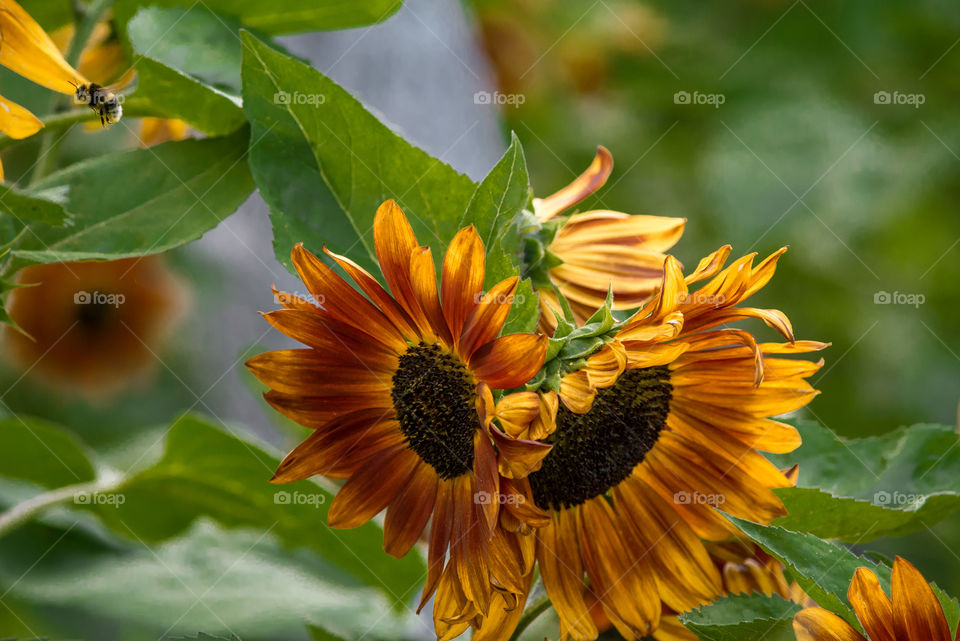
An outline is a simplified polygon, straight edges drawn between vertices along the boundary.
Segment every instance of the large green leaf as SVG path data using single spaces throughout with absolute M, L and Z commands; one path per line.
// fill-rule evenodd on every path
M 206 0 L 201 3 L 190 0 L 118 0 L 113 8 L 118 20 L 123 25 L 143 6 L 180 7 L 191 9 L 203 7 L 233 18 L 248 26 L 270 34 L 296 33 L 309 31 L 342 29 L 366 25 L 382 21 L 398 10 L 401 5 L 401 0 L 276 0 Z
M 152 6 L 140 10 L 127 24 L 127 36 L 132 47 L 138 72 L 137 89 L 127 101 L 128 106 L 167 117 L 185 120 L 198 129 L 212 135 L 223 135 L 238 129 L 245 119 L 240 103 L 240 80 L 241 46 L 239 36 L 240 23 L 234 19 L 217 15 L 205 7 L 197 6 L 190 9 L 179 7 L 163 8 Z
M 522 251 L 523 247 L 519 226 L 524 211 L 530 203 L 531 191 L 526 163 L 522 147 L 516 135 L 512 133 L 510 146 L 499 161 L 477 187 L 458 225 L 459 229 L 473 223 L 484 243 L 487 252 L 485 284 L 488 289 L 499 281 L 518 274 L 518 267 L 523 261 Z M 537 299 L 528 278 L 519 285 L 514 297 L 514 304 L 507 322 L 505 331 L 534 331 L 539 315 Z
M 845 547 L 821 539 L 807 533 L 795 532 L 774 526 L 765 526 L 729 516 L 731 521 L 767 552 L 783 563 L 800 586 L 818 605 L 839 615 L 859 629 L 859 624 L 847 597 L 849 586 L 857 568 L 864 567 L 874 572 L 889 596 L 891 567 L 857 555 Z M 933 585 L 935 592 L 940 600 L 952 630 L 956 628 L 960 613 L 960 604 Z
M 778 596 L 770 597 L 758 594 L 745 595 L 741 594 L 721 598 L 708 606 L 681 615 L 680 621 L 703 641 L 795 641 L 792 625 L 793 615 L 801 609 L 800 605 L 785 600 Z
M 334 621 L 353 639 L 369 633 L 381 638 L 401 638 L 402 634 L 392 634 L 417 625 L 412 612 L 396 613 L 378 590 L 343 581 L 334 569 L 279 547 L 266 532 L 224 530 L 209 522 L 200 522 L 180 537 L 154 546 L 138 542 L 108 550 L 86 550 L 82 553 L 59 555 L 60 545 L 28 572 L 8 570 L 8 563 L 0 559 L 0 583 L 11 587 L 10 596 L 59 608 L 76 608 L 105 620 L 136 625 L 157 631 L 151 638 L 186 635 L 196 637 L 198 629 L 227 638 L 234 634 L 243 639 L 279 639 L 304 638 L 304 624 Z
M 243 65 L 244 107 L 250 121 L 277 138 L 268 146 L 261 140 L 251 148 L 251 167 L 265 198 L 275 210 L 275 216 L 322 219 L 324 235 L 299 238 L 315 252 L 324 242 L 368 266 L 373 263 L 372 223 L 379 204 L 392 198 L 403 208 L 421 243 L 433 246 L 435 259 L 441 260 L 476 189 L 475 182 L 411 144 L 389 129 L 340 86 L 316 70 L 273 49 L 250 34 L 244 33 Z M 304 190 L 277 168 L 291 166 L 292 177 L 322 176 L 346 217 L 349 228 L 328 208 L 328 199 L 321 199 L 319 205 L 311 205 L 303 195 L 284 194 L 288 189 Z M 295 222 L 298 229 L 309 230 L 309 223 Z M 277 248 L 282 260 L 290 247 Z M 295 202 L 305 206 L 293 209 Z
M 95 471 L 83 445 L 69 432 L 40 420 L 27 417 L 0 418 L 0 476 L 30 482 L 48 488 L 54 488 L 92 481 L 95 477 Z
M 182 533 L 198 518 L 211 518 L 230 528 L 247 527 L 268 531 L 291 548 L 309 548 L 331 563 L 367 584 L 384 590 L 397 604 L 407 601 L 423 581 L 424 565 L 415 552 L 398 561 L 382 551 L 382 532 L 375 524 L 368 524 L 347 532 L 334 530 L 327 525 L 327 513 L 333 496 L 311 480 L 276 487 L 267 482 L 280 461 L 256 445 L 229 434 L 197 417 L 185 416 L 172 426 L 167 437 L 165 452 L 159 461 L 129 478 L 115 490 L 91 505 L 103 522 L 120 534 L 147 542 L 163 541 Z
M 75 214 L 74 225 L 59 228 L 37 227 L 12 251 L 16 257 L 33 262 L 53 262 L 89 259 L 112 259 L 163 252 L 198 238 L 236 210 L 252 192 L 253 184 L 244 159 L 249 133 L 244 128 L 227 137 L 166 143 L 153 148 L 100 156 L 71 166 L 47 177 L 35 187 L 35 193 L 68 188 L 66 208 Z
M 776 490 L 790 513 L 775 524 L 794 531 L 810 532 L 822 538 L 836 538 L 850 542 L 865 542 L 884 536 L 900 536 L 932 525 L 960 508 L 960 445 L 956 431 L 951 427 L 923 424 L 901 429 L 886 435 L 853 440 L 843 439 L 817 423 L 800 420 L 797 424 L 804 443 L 796 452 L 771 457 L 777 465 L 786 466 L 799 463 L 798 487 Z
M 0 216 L 9 216 L 22 223 L 38 222 L 53 226 L 61 226 L 70 221 L 70 215 L 64 208 L 62 203 L 52 194 L 42 198 L 27 194 L 12 186 L 0 183 Z

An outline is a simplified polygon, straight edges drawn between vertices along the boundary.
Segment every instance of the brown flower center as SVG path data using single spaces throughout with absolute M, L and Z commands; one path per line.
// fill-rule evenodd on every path
M 421 343 L 410 347 L 399 359 L 399 364 L 392 380 L 392 398 L 400 428 L 406 438 L 406 444 L 437 472 L 438 476 L 445 479 L 454 478 L 472 470 L 474 455 L 474 435 L 480 425 L 475 403 L 475 385 L 469 372 L 460 359 L 439 346 Z
M 558 510 L 579 505 L 606 492 L 627 478 L 653 447 L 666 423 L 672 392 L 668 367 L 653 367 L 626 371 L 613 386 L 599 391 L 590 410 L 582 415 L 571 412 L 561 404 L 557 416 L 557 428 L 550 438 L 553 448 L 544 460 L 542 468 L 529 476 L 535 502 L 541 508 Z

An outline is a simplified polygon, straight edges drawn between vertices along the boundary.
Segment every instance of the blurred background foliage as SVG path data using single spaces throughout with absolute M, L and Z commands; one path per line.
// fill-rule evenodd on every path
M 688 218 L 688 228 L 675 252 L 688 268 L 718 246 L 730 242 L 736 254 L 791 246 L 773 283 L 753 303 L 785 310 L 800 337 L 833 342 L 815 385 L 824 392 L 805 413 L 848 437 L 882 434 L 907 423 L 956 423 L 960 337 L 956 300 L 960 271 L 960 121 L 955 116 L 960 90 L 960 10 L 944 0 L 904 3 L 887 0 L 753 0 L 690 2 L 611 0 L 452 0 L 440 3 L 413 0 L 385 23 L 362 31 L 313 33 L 281 41 L 321 69 L 379 111 L 413 141 L 477 180 L 493 165 L 514 130 L 522 141 L 535 191 L 541 197 L 564 185 L 587 166 L 598 143 L 612 150 L 616 164 L 611 181 L 584 206 Z M 323 554 L 288 550 L 275 532 L 264 538 L 205 517 L 179 533 L 146 541 L 91 517 L 74 527 L 74 518 L 53 512 L 5 537 L 0 546 L 0 634 L 125 641 L 171 632 L 243 630 L 245 640 L 309 639 L 303 620 L 338 624 L 345 635 L 361 634 L 371 613 L 344 609 L 337 594 L 345 583 L 359 594 L 361 579 L 340 577 Z M 267 412 L 241 362 L 254 353 L 289 344 L 269 332 L 255 311 L 271 308 L 270 281 L 298 292 L 298 285 L 273 258 L 265 206 L 255 198 L 202 242 L 167 253 L 164 263 L 190 289 L 172 337 L 157 346 L 152 369 L 121 392 L 93 398 L 50 387 L 9 363 L 0 366 L 0 412 L 38 417 L 61 425 L 80 438 L 98 466 L 121 470 L 160 459 L 168 426 L 187 411 L 208 415 L 216 427 L 247 437 L 251 431 L 275 445 L 274 456 L 302 438 L 303 431 Z M 908 557 L 929 577 L 954 594 L 960 593 L 960 517 L 905 538 L 871 544 L 871 548 Z M 63 143 L 61 164 L 138 146 L 135 125 L 94 132 L 76 126 Z M 0 68 L 2 92 L 39 115 L 50 112 L 50 93 Z M 7 181 L 27 181 L 40 144 L 31 140 L 3 152 Z M 23 5 L 50 31 L 72 19 L 67 0 L 24 0 Z M 388 595 L 379 596 L 385 618 L 369 634 L 429 638 L 430 630 L 407 617 L 385 615 Z M 8 506 L 29 495 L 19 481 L 2 481 L 0 497 Z M 922 95 L 924 104 L 877 104 L 876 92 Z M 239 16 L 235 22 L 273 34 L 296 31 L 291 27 Z M 921 305 L 875 303 L 881 292 L 924 296 Z M 677 92 L 722 96 L 722 104 L 682 104 Z M 477 104 L 476 90 L 514 95 L 509 104 Z M 236 79 L 237 69 L 213 58 L 211 77 Z M 156 3 L 124 0 L 117 14 L 132 17 L 137 6 Z M 419 578 L 415 568 L 396 565 L 397 577 Z M 416 61 L 400 73 L 387 59 Z M 230 2 L 210 6 L 230 17 Z M 248 483 L 265 485 L 268 469 Z

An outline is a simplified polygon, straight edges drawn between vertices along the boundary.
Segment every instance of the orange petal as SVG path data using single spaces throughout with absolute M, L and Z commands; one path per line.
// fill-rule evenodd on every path
M 485 257 L 483 244 L 473 225 L 461 230 L 451 242 L 444 257 L 441 282 L 441 298 L 444 314 L 455 344 L 459 345 L 464 329 L 464 324 L 473 309 L 480 301 L 483 286 L 485 270 Z
M 519 279 L 518 277 L 512 277 L 498 283 L 480 299 L 479 303 L 475 306 L 465 322 L 462 337 L 460 341 L 460 353 L 468 360 L 477 348 L 490 342 L 498 336 L 512 308 L 513 298 Z
M 795 615 L 793 622 L 793 627 L 798 641 L 867 641 L 856 631 L 844 620 L 838 616 L 828 611 L 818 607 L 810 607 L 802 610 Z
M 894 628 L 898 639 L 922 639 L 926 641 L 951 641 L 950 632 L 940 603 L 927 582 L 916 568 L 903 558 L 896 556 L 891 581 L 892 603 L 894 615 Z
M 867 568 L 862 567 L 857 569 L 848 591 L 848 598 L 862 626 L 873 641 L 897 641 L 894 629 L 894 618 L 891 601 L 884 592 L 875 574 Z
M 332 502 L 328 515 L 329 525 L 334 528 L 345 529 L 357 527 L 365 523 L 393 502 L 402 489 L 406 486 L 419 462 L 419 457 L 407 449 L 402 447 L 392 452 L 385 452 L 382 456 L 373 458 L 344 484 Z
M 403 557 L 417 541 L 424 530 L 434 509 L 438 482 L 437 475 L 427 463 L 419 462 L 407 485 L 388 508 L 384 522 L 384 551 L 397 558 Z
M 530 334 L 511 334 L 497 339 L 479 348 L 472 357 L 469 366 L 476 376 L 495 389 L 513 389 L 521 386 L 538 373 L 544 362 L 548 340 L 546 336 Z
M 602 146 L 598 146 L 596 155 L 591 164 L 585 171 L 566 187 L 543 199 L 534 199 L 534 210 L 538 218 L 542 221 L 549 220 L 559 213 L 580 202 L 601 187 L 607 180 L 613 169 L 613 158 L 609 151 Z

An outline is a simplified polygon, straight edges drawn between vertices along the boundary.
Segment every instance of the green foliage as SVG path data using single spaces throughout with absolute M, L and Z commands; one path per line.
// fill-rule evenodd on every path
M 84 447 L 76 437 L 57 427 L 40 420 L 27 417 L 13 417 L 0 420 L 0 475 L 6 478 L 27 481 L 48 488 L 53 488 L 95 480 L 95 470 Z
M 795 532 L 774 526 L 764 526 L 728 516 L 733 523 L 767 552 L 783 563 L 800 586 L 818 605 L 839 615 L 859 630 L 859 624 L 847 597 L 849 586 L 857 568 L 864 567 L 874 572 L 889 596 L 891 567 L 863 557 L 859 557 L 845 547 L 823 540 L 811 534 Z M 936 592 L 952 630 L 956 628 L 960 614 L 960 605 L 953 599 L 934 586 Z
M 308 3 L 298 0 L 274 0 L 267 2 L 260 0 L 206 0 L 202 6 L 269 34 L 278 34 L 331 29 L 342 29 L 375 23 L 384 20 L 397 11 L 401 5 L 401 0 L 365 0 L 361 3 L 354 0 L 312 0 Z M 197 8 L 196 3 L 189 0 L 118 0 L 114 9 L 119 21 L 125 23 L 143 6 Z
M 960 451 L 957 432 L 949 426 L 917 425 L 877 437 L 848 440 L 811 421 L 797 421 L 804 444 L 793 453 L 772 457 L 775 463 L 783 467 L 796 462 L 800 468 L 798 487 L 776 490 L 790 514 L 774 523 L 789 530 L 808 532 L 823 538 L 834 538 L 853 543 L 862 543 L 886 536 L 899 536 L 930 527 L 960 508 Z
M 17 258 L 32 262 L 52 262 L 91 259 L 110 259 L 159 253 L 196 239 L 233 213 L 252 191 L 253 184 L 244 161 L 249 131 L 242 129 L 227 137 L 171 142 L 150 149 L 108 154 L 73 165 L 49 176 L 35 186 L 31 193 L 39 194 L 67 190 L 65 208 L 75 215 L 72 225 L 61 227 L 37 226 L 12 252 Z M 110 194 L 109 205 L 105 201 L 105 194 Z
M 137 60 L 137 89 L 127 101 L 127 107 L 169 118 L 179 118 L 209 135 L 225 135 L 241 127 L 245 120 L 240 103 L 240 69 L 241 55 L 239 35 L 240 23 L 231 18 L 220 16 L 204 7 L 183 8 L 175 7 L 163 9 L 154 5 L 139 11 L 127 24 L 127 36 Z
M 49 194 L 45 197 L 39 197 L 28 194 L 12 186 L 0 184 L 0 215 L 6 215 L 12 217 L 19 223 L 24 224 L 36 222 L 52 226 L 62 226 L 71 222 L 71 216 L 55 194 Z
M 787 601 L 776 595 L 770 597 L 758 594 L 738 594 L 719 599 L 710 605 L 681 615 L 680 621 L 703 641 L 795 641 L 792 625 L 792 616 L 802 608 L 795 603 Z

